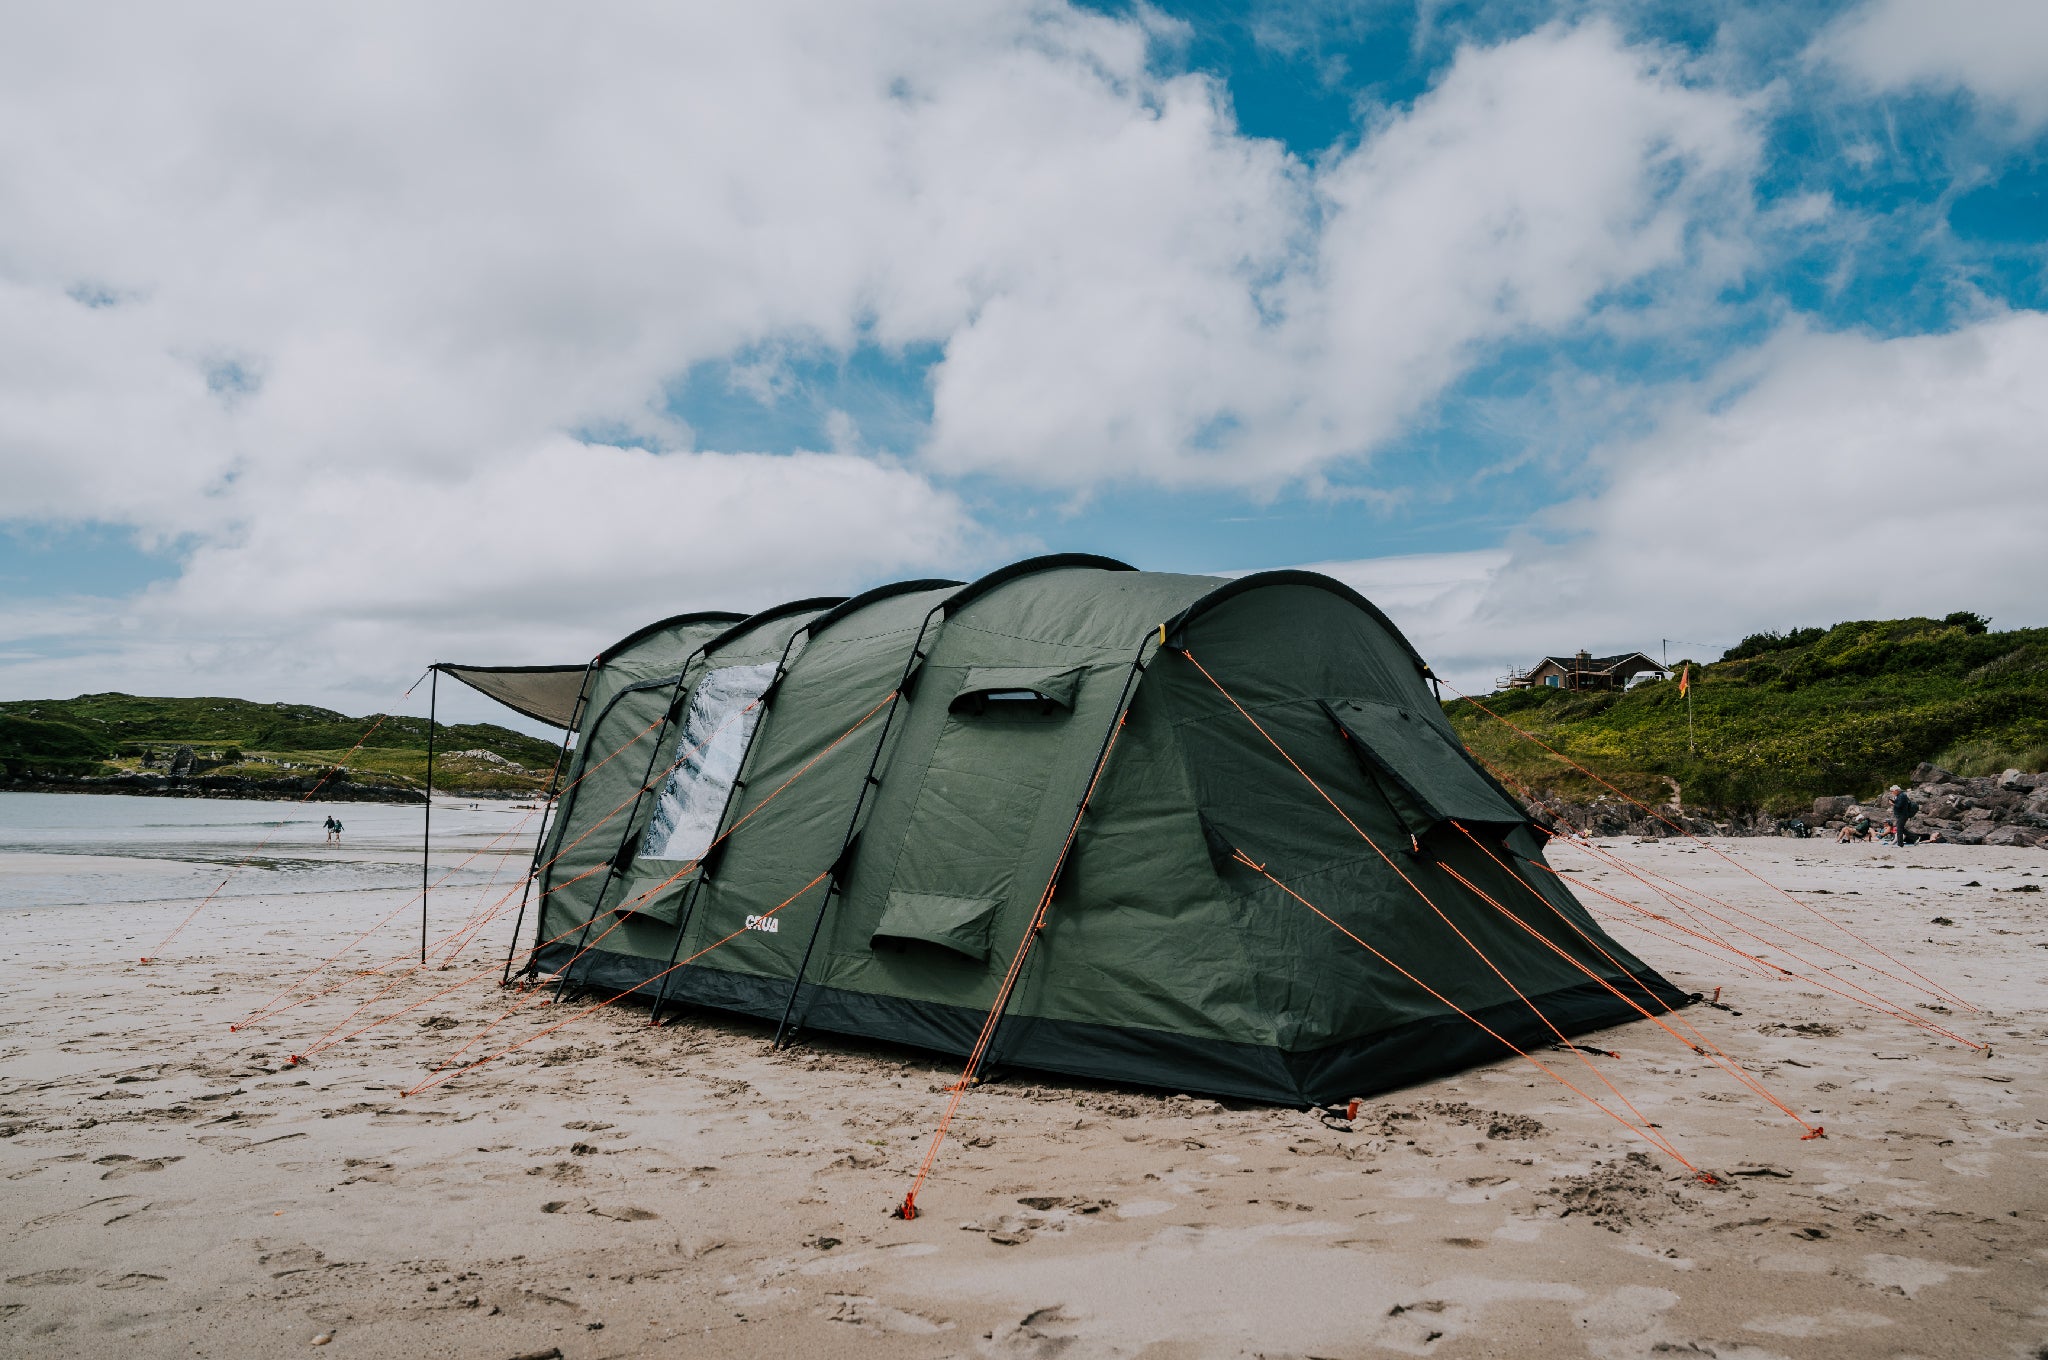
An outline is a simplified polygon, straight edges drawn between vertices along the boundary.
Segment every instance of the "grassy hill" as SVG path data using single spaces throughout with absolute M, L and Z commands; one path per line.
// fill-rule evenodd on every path
M 1928 760 L 1963 775 L 2048 770 L 2048 629 L 1991 631 L 1973 614 L 1946 618 L 1856 622 L 1752 636 L 1715 662 L 1692 665 L 1694 749 L 1688 749 L 1685 703 L 1675 679 L 1644 684 L 1623 693 L 1584 693 L 1540 688 L 1488 696 L 1486 706 L 1647 803 L 1663 803 L 1678 787 L 1686 805 L 1737 812 L 1804 811 L 1816 797 L 1844 793 L 1869 797 Z M 315 776 L 341 759 L 373 720 L 308 706 L 214 698 L 172 699 L 100 693 L 66 700 L 0 702 L 0 778 L 26 780 L 165 771 L 172 752 L 189 745 L 197 758 L 194 774 L 261 780 Z M 526 793 L 544 790 L 555 745 L 491 724 L 438 725 L 435 787 L 453 792 Z M 1444 706 L 1469 748 L 1510 781 L 1571 802 L 1589 802 L 1601 789 L 1463 700 Z M 349 761 L 351 781 L 397 791 L 425 781 L 426 719 L 392 716 Z
M 1839 794 L 1871 796 L 1928 760 L 1963 775 L 2048 769 L 2048 628 L 1993 632 L 1976 615 L 1956 614 L 1942 620 L 1861 621 L 1752 636 L 1711 664 L 1692 663 L 1692 704 L 1696 751 L 1688 748 L 1686 705 L 1675 677 L 1618 693 L 1576 693 L 1541 688 L 1504 692 L 1481 702 L 1645 802 L 1664 803 L 1678 784 L 1685 803 L 1739 812 L 1805 810 L 1815 797 Z M 1463 700 L 1444 705 L 1468 746 L 1486 763 L 1539 792 L 1577 802 L 1590 801 L 1599 788 Z
M 66 700 L 0 701 L 0 777 L 18 781 L 71 779 L 131 773 L 165 773 L 178 747 L 191 747 L 195 757 L 193 776 L 269 780 L 315 777 L 344 757 L 376 717 L 354 717 L 309 705 L 267 704 L 228 698 L 157 698 L 105 692 Z M 435 787 L 453 792 L 520 793 L 544 791 L 557 745 L 494 724 L 436 724 Z M 392 716 L 347 760 L 353 783 L 397 789 L 424 785 L 428 721 L 424 717 Z

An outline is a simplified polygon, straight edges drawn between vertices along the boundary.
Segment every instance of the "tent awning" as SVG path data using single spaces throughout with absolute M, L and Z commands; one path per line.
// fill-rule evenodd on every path
M 475 666 L 441 663 L 434 667 L 527 717 L 564 730 L 573 727 L 587 669 L 586 664 L 563 666 Z

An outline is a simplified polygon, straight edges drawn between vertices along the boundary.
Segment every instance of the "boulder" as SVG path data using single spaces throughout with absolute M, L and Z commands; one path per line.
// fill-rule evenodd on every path
M 1813 805 L 1813 821 L 1822 823 L 1849 815 L 1852 809 L 1857 806 L 1857 799 L 1851 795 L 1816 798 Z
M 1954 782 L 1956 777 L 1948 770 L 1928 762 L 1922 762 L 1915 767 L 1910 780 L 1915 784 L 1946 783 Z
M 1983 837 L 1982 844 L 1990 846 L 2031 848 L 2041 843 L 2042 834 L 2032 829 L 2013 825 L 2002 825 L 1991 830 Z
M 2000 788 L 2010 792 L 2030 792 L 2033 786 L 2032 779 L 2016 768 L 2009 768 L 2002 772 L 1997 781 Z
M 1942 793 L 1922 799 L 1920 803 L 1923 815 L 1937 819 L 1952 819 L 1958 817 L 1969 805 L 1965 797 L 1959 794 Z

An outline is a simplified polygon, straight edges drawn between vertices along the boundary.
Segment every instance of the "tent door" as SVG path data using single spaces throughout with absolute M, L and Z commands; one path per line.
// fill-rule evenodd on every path
M 1011 900 L 1019 867 L 1031 849 L 1058 759 L 1067 742 L 1080 672 L 1063 675 L 1063 690 L 1048 682 L 1028 687 L 1007 675 L 1000 690 L 983 684 L 986 675 L 974 675 L 962 688 L 962 700 L 951 707 L 915 802 L 893 879 L 892 911 L 901 913 L 907 903 L 988 903 L 991 912 L 974 923 L 977 932 L 992 927 L 995 905 Z M 966 949 L 950 935 L 944 952 L 934 944 L 909 946 L 964 963 L 985 952 L 983 944 Z M 933 933 L 894 929 L 878 932 L 877 948 L 903 948 L 905 940 L 935 940 Z M 1009 691 L 1033 689 L 1028 700 L 1011 701 Z

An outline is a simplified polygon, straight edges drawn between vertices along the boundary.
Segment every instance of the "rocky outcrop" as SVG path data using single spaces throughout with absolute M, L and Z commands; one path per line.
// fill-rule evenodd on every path
M 105 775 L 70 778 L 40 778 L 0 781 L 0 790 L 24 792 L 109 793 L 145 796 L 271 800 L 297 800 L 314 790 L 318 776 L 260 779 L 220 775 L 180 778 L 151 773 Z M 318 787 L 318 801 L 417 803 L 424 801 L 419 791 L 396 786 L 359 783 L 338 778 Z
M 1919 809 L 1907 824 L 1910 834 L 1923 839 L 1938 833 L 1946 842 L 2027 848 L 2048 846 L 2048 773 L 2030 774 L 2011 768 L 1998 775 L 1961 778 L 1940 767 L 1924 763 L 1915 768 L 1910 794 Z M 1855 816 L 1858 807 L 1878 826 L 1890 820 L 1890 804 L 1880 795 L 1859 803 L 1855 799 L 1829 798 L 1816 799 L 1814 825 L 1831 831 Z
M 1537 820 L 1558 829 L 1602 836 L 1671 837 L 1684 835 L 1771 836 L 1796 834 L 1795 819 L 1815 834 L 1833 834 L 1860 814 L 1880 828 L 1892 818 L 1888 801 L 1880 794 L 1864 799 L 1845 794 L 1815 799 L 1811 814 L 1779 817 L 1765 813 L 1731 814 L 1723 810 L 1663 803 L 1647 809 L 1614 796 L 1603 796 L 1584 804 L 1544 796 L 1525 804 Z M 1910 792 L 1919 810 L 1909 823 L 1909 831 L 1922 840 L 1938 832 L 1946 842 L 2025 848 L 2048 847 L 2048 775 L 2008 770 L 1999 775 L 1963 779 L 1940 767 L 1923 764 L 1914 773 L 1935 776 L 1913 783 Z
M 494 752 L 482 749 L 472 749 L 447 753 L 447 760 L 470 760 L 498 767 L 507 771 L 524 772 L 526 767 Z
M 1783 822 L 1769 815 L 1733 816 L 1709 809 L 1665 803 L 1647 807 L 1605 794 L 1588 803 L 1576 803 L 1554 798 L 1540 798 L 1525 804 L 1536 820 L 1559 831 L 1572 831 L 1597 836 L 1631 836 L 1656 839 L 1686 836 L 1743 836 L 1780 834 Z
M 1838 821 L 1851 817 L 1858 802 L 1852 794 L 1817 798 L 1813 803 L 1811 825 L 1823 825 L 1832 820 Z

